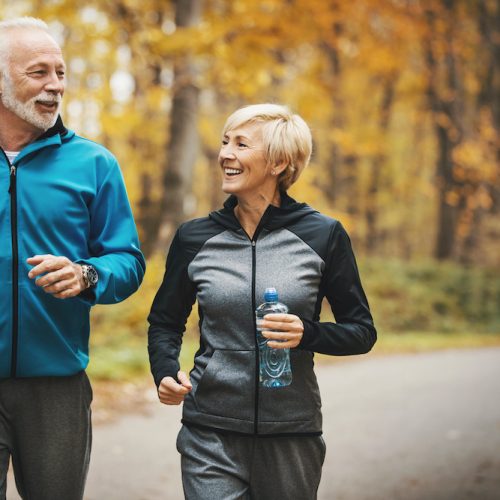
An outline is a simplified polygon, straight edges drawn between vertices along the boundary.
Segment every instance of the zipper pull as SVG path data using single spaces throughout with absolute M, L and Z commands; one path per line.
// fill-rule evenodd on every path
M 12 189 L 15 182 L 16 174 L 16 167 L 13 165 L 11 165 L 10 168 L 10 183 L 8 191 L 10 195 L 11 192 L 12 194 Z

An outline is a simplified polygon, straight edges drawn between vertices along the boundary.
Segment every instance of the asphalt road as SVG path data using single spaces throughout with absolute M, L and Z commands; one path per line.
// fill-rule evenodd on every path
M 324 430 L 327 452 L 319 494 L 321 500 L 500 500 L 500 348 L 471 350 L 454 350 L 420 354 L 383 357 L 367 356 L 317 367 L 317 373 L 323 400 Z M 85 500 L 183 500 L 178 457 L 174 442 L 180 425 L 180 408 L 167 407 L 154 402 L 154 392 L 145 414 L 126 415 L 112 423 L 95 426 L 93 452 Z M 16 499 L 16 495 L 8 494 L 8 500 Z

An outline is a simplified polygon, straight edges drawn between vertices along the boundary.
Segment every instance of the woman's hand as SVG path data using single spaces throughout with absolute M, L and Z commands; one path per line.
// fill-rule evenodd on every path
M 261 326 L 262 330 L 262 335 L 268 339 L 268 346 L 272 348 L 294 348 L 298 346 L 303 336 L 304 328 L 303 324 L 298 316 L 291 314 L 272 313 L 274 314 L 267 314 L 262 321 Z
M 185 372 L 179 371 L 177 375 L 179 382 L 178 382 L 172 377 L 165 377 L 162 379 L 158 388 L 158 395 L 161 403 L 169 405 L 178 405 L 183 402 L 185 395 L 189 393 L 192 389 L 191 382 Z

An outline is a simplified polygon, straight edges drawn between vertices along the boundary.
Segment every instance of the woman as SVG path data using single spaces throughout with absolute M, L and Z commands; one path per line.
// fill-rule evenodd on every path
M 261 104 L 241 108 L 231 115 L 225 124 L 219 157 L 223 191 L 231 195 L 221 210 L 181 225 L 174 238 L 168 255 L 164 279 L 154 301 L 149 318 L 149 351 L 151 366 L 161 402 L 170 406 L 184 402 L 182 427 L 176 444 L 181 456 L 184 492 L 187 499 L 316 499 L 325 452 L 321 431 L 320 395 L 313 369 L 313 352 L 346 356 L 369 352 L 376 340 L 376 334 L 347 234 L 340 223 L 289 197 L 286 191 L 297 179 L 309 161 L 312 145 L 310 130 L 301 118 L 280 105 Z M 263 326 L 271 348 L 291 348 L 292 384 L 283 388 L 266 388 L 259 385 L 258 358 L 254 310 L 262 301 L 265 287 L 277 287 L 280 298 L 289 308 L 290 314 L 266 316 Z M 179 369 L 178 357 L 186 322 L 196 299 L 199 307 L 200 345 L 189 377 Z M 319 313 L 324 296 L 330 302 L 337 323 L 319 322 Z

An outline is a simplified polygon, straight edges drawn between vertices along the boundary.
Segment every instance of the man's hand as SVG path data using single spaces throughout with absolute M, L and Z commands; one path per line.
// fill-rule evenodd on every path
M 185 395 L 189 393 L 192 389 L 192 385 L 188 377 L 185 372 L 179 371 L 177 374 L 178 382 L 172 377 L 165 377 L 162 379 L 158 388 L 158 395 L 161 402 L 167 405 L 178 405 L 183 402 Z
M 48 255 L 36 255 L 27 259 L 27 263 L 34 266 L 27 275 L 31 279 L 36 279 L 36 285 L 43 288 L 45 292 L 51 294 L 57 298 L 64 299 L 76 296 L 82 292 L 86 287 L 83 279 L 81 266 L 72 262 L 67 257 Z

